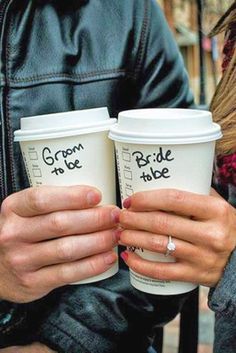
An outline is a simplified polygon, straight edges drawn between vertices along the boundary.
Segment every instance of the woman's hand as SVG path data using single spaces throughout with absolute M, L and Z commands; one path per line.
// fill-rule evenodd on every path
M 33 343 L 33 344 L 25 346 L 13 346 L 8 348 L 2 349 L 0 349 L 0 353 L 57 353 L 46 346 L 39 343 Z
M 154 262 L 145 260 L 132 252 L 125 251 L 122 256 L 128 266 L 136 272 L 155 279 L 183 281 L 195 283 L 211 287 L 215 286 L 221 277 L 230 255 L 236 245 L 236 210 L 224 200 L 213 190 L 211 197 L 178 190 L 168 189 L 162 189 L 136 193 L 124 201 L 124 209 L 120 216 L 120 224 L 123 230 L 120 235 L 120 244 L 127 246 L 133 246 L 164 254 L 167 250 L 168 236 L 171 235 L 177 249 L 171 254 L 177 259 L 175 263 Z
M 67 187 L 45 186 L 44 187 L 30 188 L 11 195 L 2 202 L 0 221 L 0 298 L 15 302 L 28 302 L 42 297 L 55 288 L 103 273 L 111 267 L 118 258 L 113 249 L 117 245 L 116 226 L 120 210 L 114 206 L 104 206 L 96 207 L 101 200 L 101 193 L 94 188 L 87 186 L 71 186 Z

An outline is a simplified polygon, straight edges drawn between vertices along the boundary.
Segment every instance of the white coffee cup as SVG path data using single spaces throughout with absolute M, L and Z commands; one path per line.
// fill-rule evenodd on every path
M 14 140 L 19 141 L 29 181 L 31 186 L 50 185 L 58 185 L 62 186 L 77 185 L 89 185 L 98 188 L 102 193 L 102 204 L 116 204 L 115 169 L 115 163 L 113 143 L 108 137 L 109 128 L 118 120 L 110 118 L 106 107 L 99 108 L 59 113 L 30 117 L 21 118 L 21 130 L 15 131 Z M 118 270 L 118 262 L 107 271 L 101 274 L 79 282 L 80 283 L 89 283 L 105 279 L 114 275 Z
M 221 137 L 221 131 L 220 126 L 212 122 L 212 116 L 210 112 L 206 111 L 188 109 L 159 108 L 155 109 L 145 109 L 124 111 L 119 114 L 118 123 L 111 127 L 109 136 L 115 143 L 121 197 L 122 201 L 136 192 L 165 188 L 173 188 L 203 194 L 209 194 L 210 189 L 215 145 L 215 141 Z M 130 273 L 131 283 L 135 288 L 148 293 L 164 295 L 185 293 L 195 288 L 197 284 L 157 280 L 146 277 L 131 270 Z M 152 261 L 173 262 L 176 260 L 171 256 L 167 256 L 142 249 L 132 248 L 141 257 Z

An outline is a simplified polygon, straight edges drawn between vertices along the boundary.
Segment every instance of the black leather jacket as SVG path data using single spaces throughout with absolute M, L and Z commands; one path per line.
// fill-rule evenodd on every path
M 18 145 L 13 143 L 13 131 L 19 128 L 19 121 L 21 117 L 71 110 L 107 106 L 111 116 L 117 116 L 119 111 L 132 108 L 155 107 L 189 107 L 192 103 L 192 95 L 189 90 L 187 74 L 183 66 L 183 62 L 160 10 L 155 0 L 0 0 L 1 57 L 0 84 L 1 108 L 0 113 L 1 130 L 0 141 L 0 196 L 2 201 L 8 194 L 28 186 Z M 10 332 L 17 326 L 13 314 L 19 310 L 18 320 L 28 307 L 15 305 L 8 320 L 0 320 L 0 332 Z

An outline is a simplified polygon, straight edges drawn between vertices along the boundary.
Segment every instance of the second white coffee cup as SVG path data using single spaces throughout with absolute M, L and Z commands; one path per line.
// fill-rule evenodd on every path
M 108 132 L 110 128 L 117 120 L 110 118 L 107 108 L 102 108 L 90 109 L 23 118 L 21 120 L 21 129 L 15 132 L 15 141 L 19 141 L 26 169 L 31 186 L 50 185 L 64 186 L 77 185 L 89 185 L 98 188 L 102 193 L 102 204 L 116 204 L 115 169 L 115 163 L 113 143 L 108 138 Z M 114 275 L 118 270 L 118 262 L 107 271 L 101 274 L 79 282 L 80 284 L 93 282 L 105 279 Z
M 139 191 L 152 190 L 164 188 L 173 188 L 203 194 L 209 194 L 211 181 L 215 144 L 215 140 L 221 137 L 220 126 L 212 122 L 212 114 L 207 111 L 184 109 L 143 109 L 120 112 L 118 119 L 118 123 L 112 126 L 108 137 L 115 141 L 116 154 L 121 196 L 122 200 Z M 195 288 L 196 284 L 179 282 L 157 280 L 146 277 L 130 270 L 131 285 L 144 292 L 163 295 L 178 294 L 190 291 Z M 144 249 L 130 248 L 143 258 L 151 261 L 172 262 L 176 261 L 173 257 L 155 253 Z

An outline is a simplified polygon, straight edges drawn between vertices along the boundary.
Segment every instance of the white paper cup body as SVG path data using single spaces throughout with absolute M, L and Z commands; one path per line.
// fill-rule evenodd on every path
M 102 193 L 102 204 L 116 204 L 115 169 L 114 147 L 112 142 L 108 137 L 109 126 L 117 120 L 111 119 L 107 120 L 107 124 L 100 121 L 94 128 L 92 120 L 87 127 L 85 122 L 81 132 L 79 120 L 82 110 L 78 112 L 78 124 L 72 128 L 65 129 L 67 136 L 62 137 L 63 133 L 60 128 L 58 131 L 45 129 L 38 134 L 36 130 L 26 130 L 16 133 L 15 139 L 20 142 L 21 149 L 25 166 L 29 180 L 31 186 L 52 185 L 60 186 L 83 185 L 89 185 L 98 188 Z M 118 261 L 107 271 L 99 275 L 81 281 L 75 284 L 91 283 L 102 280 L 112 276 L 118 271 Z M 75 124 L 74 118 L 76 113 L 73 111 L 73 124 Z M 53 114 L 53 119 L 57 122 L 56 114 Z M 70 119 L 70 113 L 65 113 L 68 119 Z M 39 129 L 41 125 L 38 117 Z M 32 119 L 30 126 L 34 123 Z M 96 113 L 91 110 L 91 114 Z
M 212 167 L 214 152 L 214 142 L 189 145 L 140 145 L 115 142 L 121 197 L 123 201 L 134 193 L 139 191 L 150 190 L 165 188 L 172 188 L 204 194 L 208 194 L 210 189 Z M 131 284 L 136 288 L 147 293 L 158 294 L 178 294 L 190 291 L 196 287 L 196 285 L 189 283 L 155 280 L 141 275 L 130 270 Z M 155 253 L 144 249 L 135 249 L 134 247 L 135 252 L 145 259 L 154 261 L 169 262 L 175 261 L 173 257 Z M 150 163 L 140 168 L 136 160 L 137 156 L 142 157 L 144 162 L 150 156 Z M 170 161 L 157 162 L 157 156 L 161 153 L 164 155 L 169 154 Z
M 205 141 L 194 143 L 190 143 L 190 138 L 177 139 L 175 134 L 158 138 L 158 131 L 153 125 L 152 136 L 149 140 L 145 133 L 145 122 L 143 122 L 143 133 L 141 137 L 134 133 L 130 137 L 131 144 L 129 141 L 128 133 L 122 137 L 122 112 L 120 126 L 118 125 L 111 129 L 110 136 L 115 142 L 116 155 L 121 197 L 122 201 L 137 191 L 173 188 L 203 194 L 209 194 L 211 183 L 216 135 L 209 142 L 205 136 Z M 182 282 L 157 280 L 146 277 L 131 270 L 130 273 L 131 284 L 137 289 L 148 293 L 160 295 L 171 295 L 189 292 L 197 286 L 196 284 Z M 148 260 L 160 262 L 173 262 L 176 260 L 171 256 L 167 256 L 142 249 L 132 248 L 128 250 L 134 251 L 143 258 Z M 179 116 L 179 124 L 181 124 L 181 114 L 180 110 L 168 109 L 169 113 L 174 117 Z M 156 109 L 156 118 L 167 113 L 167 109 Z M 130 125 L 135 124 L 135 116 L 140 113 L 133 111 L 134 120 Z M 129 126 L 130 131 L 136 130 L 134 126 Z M 147 121 L 149 116 L 149 110 L 147 110 L 146 115 Z M 145 110 L 141 113 L 145 116 Z M 192 111 L 193 116 L 196 111 Z M 124 122 L 126 112 L 124 112 Z M 218 130 L 218 136 L 221 136 Z M 132 111 L 128 114 L 132 115 Z M 142 125 L 140 122 L 140 130 Z M 154 137 L 154 130 L 156 134 Z

